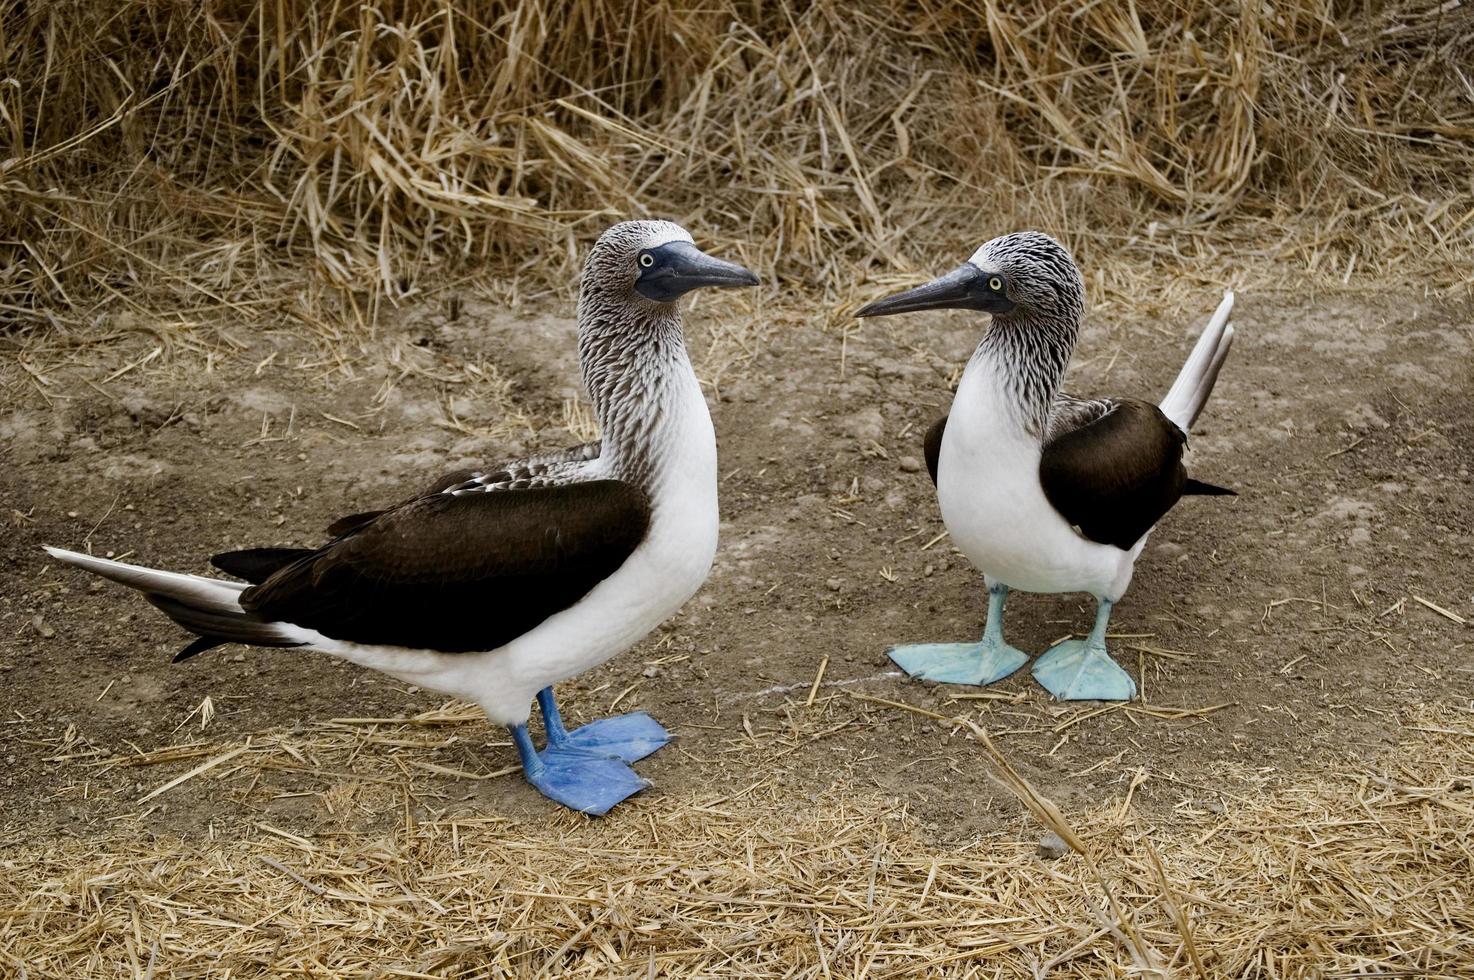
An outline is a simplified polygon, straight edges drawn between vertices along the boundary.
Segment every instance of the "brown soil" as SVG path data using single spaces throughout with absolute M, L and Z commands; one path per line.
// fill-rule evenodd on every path
M 1383 751 L 1415 706 L 1474 698 L 1473 630 L 1418 603 L 1416 595 L 1473 622 L 1474 311 L 1416 297 L 1240 297 L 1236 349 L 1193 439 L 1195 475 L 1238 489 L 1237 499 L 1186 499 L 1155 532 L 1113 622 L 1117 656 L 1141 681 L 1144 702 L 1127 708 L 1054 704 L 1023 671 L 973 700 L 895 675 L 882 651 L 893 642 L 972 638 L 981 627 L 981 578 L 946 544 L 926 473 L 915 471 L 921 433 L 941 410 L 978 329 L 968 318 L 919 316 L 822 330 L 801 316 L 771 313 L 712 329 L 713 298 L 690 318 L 699 370 L 710 380 L 722 462 L 723 541 L 709 584 L 678 616 L 633 651 L 565 687 L 575 718 L 639 706 L 680 734 L 676 746 L 639 765 L 656 786 L 645 800 L 768 779 L 794 790 L 843 778 L 901 800 L 944 840 L 972 837 L 1018 806 L 988 780 L 975 746 L 945 723 L 867 697 L 977 718 L 1024 774 L 1061 805 L 1125 795 L 1154 808 L 1231 793 L 1253 778 L 1328 766 Z M 139 770 L 112 761 L 187 741 L 238 744 L 250 733 L 294 730 L 333 718 L 412 715 L 445 700 L 319 655 L 229 647 L 172 667 L 186 636 L 136 596 L 48 561 L 39 546 L 51 543 L 196 572 L 208 554 L 238 546 L 313 543 L 333 517 L 382 505 L 457 465 L 570 442 L 564 400 L 574 393 L 572 325 L 565 317 L 490 310 L 470 301 L 457 321 L 421 309 L 362 345 L 347 366 L 289 334 L 259 333 L 247 349 L 213 362 L 184 353 L 107 378 L 141 352 L 55 369 L 50 387 L 16 374 L 0 408 L 5 536 L 0 545 L 0 757 L 5 763 L 0 842 L 107 833 L 107 819 L 139 811 L 138 798 L 204 758 Z M 147 822 L 154 831 L 223 831 L 248 813 L 289 830 L 324 819 L 321 778 L 307 765 L 235 780 L 193 779 L 155 801 Z M 1155 396 L 1166 390 L 1199 324 L 1097 316 L 1082 338 L 1071 380 L 1074 390 Z M 1007 622 L 1011 642 L 1034 653 L 1091 621 L 1088 596 L 1015 596 Z M 472 781 L 445 775 L 438 805 L 540 820 L 550 806 L 514 776 Z M 428 759 L 459 771 L 494 772 L 514 762 L 497 730 L 466 721 Z M 216 713 L 202 735 L 197 709 L 208 696 Z M 808 690 L 826 657 L 824 681 L 812 706 Z M 1203 291 L 1204 318 L 1218 297 Z

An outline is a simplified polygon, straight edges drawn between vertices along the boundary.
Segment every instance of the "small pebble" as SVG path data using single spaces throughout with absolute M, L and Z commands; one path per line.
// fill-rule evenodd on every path
M 243 653 L 238 653 L 231 657 L 231 661 L 237 663 L 244 662 L 246 658 Z
M 909 473 L 919 472 L 922 468 L 919 460 L 913 456 L 900 456 L 899 465 L 901 471 Z
M 1038 853 L 1041 858 L 1048 860 L 1056 860 L 1066 855 L 1070 849 L 1063 839 L 1053 831 L 1048 831 L 1038 841 Z
M 838 592 L 843 588 L 843 582 L 837 578 L 829 578 L 826 583 L 827 588 L 831 591 Z

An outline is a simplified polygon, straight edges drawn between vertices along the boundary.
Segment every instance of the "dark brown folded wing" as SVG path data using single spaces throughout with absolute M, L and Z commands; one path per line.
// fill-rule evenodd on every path
M 1053 424 L 1040 461 L 1040 482 L 1051 505 L 1090 540 L 1129 550 L 1181 497 L 1186 477 L 1182 459 L 1186 436 L 1153 404 L 1123 398 L 1114 402 L 1104 414 L 1089 413 L 1094 418 L 1076 427 L 1057 430 Z
M 929 427 L 924 437 L 924 453 L 927 467 L 933 484 L 937 484 L 939 454 L 946 426 L 949 416 L 944 415 Z
M 552 487 L 421 497 L 377 516 L 242 593 L 241 605 L 262 618 L 312 628 L 334 639 L 456 652 L 496 649 L 572 605 L 620 567 L 646 537 L 651 510 L 646 493 L 622 481 L 603 480 Z

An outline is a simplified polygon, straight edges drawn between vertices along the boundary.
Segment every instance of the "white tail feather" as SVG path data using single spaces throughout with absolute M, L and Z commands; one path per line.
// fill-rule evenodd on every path
M 58 560 L 143 592 L 151 602 L 173 620 L 201 637 L 218 643 L 235 642 L 269 646 L 293 646 L 303 644 L 291 625 L 261 620 L 241 606 L 240 597 L 248 585 L 200 576 L 147 568 L 48 546 L 46 551 Z M 180 655 L 187 656 L 200 651 L 193 645 Z
M 1224 297 L 1202 333 L 1169 391 L 1159 405 L 1163 413 L 1186 433 L 1206 404 L 1215 384 L 1218 374 L 1231 346 L 1234 333 L 1232 325 L 1227 322 L 1234 304 L 1233 291 L 1225 291 Z
M 97 557 L 78 552 L 47 546 L 44 550 L 59 560 L 143 592 L 167 596 L 187 604 L 225 613 L 242 613 L 238 597 L 248 585 L 194 575 L 158 570 Z

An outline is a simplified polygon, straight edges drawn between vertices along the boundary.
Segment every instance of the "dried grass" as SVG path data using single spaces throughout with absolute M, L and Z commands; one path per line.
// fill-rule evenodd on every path
M 1034 224 L 1066 237 L 1090 270 L 1096 299 L 1145 284 L 1170 305 L 1175 275 L 1208 281 L 1467 283 L 1474 251 L 1474 195 L 1467 147 L 1474 132 L 1474 6 L 1433 2 L 1233 4 L 870 3 L 611 2 L 179 3 L 0 0 L 0 333 L 28 383 L 43 395 L 57 387 L 28 355 L 140 338 L 113 378 L 190 349 L 207 360 L 243 351 L 242 323 L 300 330 L 327 352 L 312 370 L 339 371 L 345 338 L 378 320 L 380 303 L 486 268 L 506 277 L 482 286 L 498 302 L 567 287 L 582 244 L 617 215 L 667 214 L 734 248 L 804 297 L 842 298 L 855 280 L 937 265 L 1001 229 Z M 21 977 L 261 975 L 498 976 L 1470 976 L 1474 721 L 1451 708 L 1418 719 L 1395 754 L 1368 766 L 1273 784 L 1223 801 L 1187 798 L 1173 813 L 1148 815 L 1127 800 L 1066 817 L 1013 770 L 972 721 L 939 718 L 978 740 L 982 764 L 1079 853 L 1050 863 L 1034 855 L 1035 826 L 1021 821 L 963 847 L 938 844 L 894 801 L 845 781 L 799 803 L 767 770 L 806 739 L 830 738 L 856 723 L 820 697 L 822 671 L 795 696 L 824 717 L 769 753 L 750 730 L 732 752 L 755 782 L 741 792 L 641 798 L 601 823 L 565 815 L 530 823 L 441 812 L 446 790 L 506 777 L 445 756 L 455 731 L 478 743 L 494 736 L 475 712 L 450 711 L 404 723 L 341 721 L 122 758 L 82 744 L 58 746 L 55 765 L 148 772 L 133 813 L 80 840 L 11 840 L 0 854 L 0 975 Z M 285 774 L 308 781 L 324 814 L 316 831 L 257 822 L 218 837 L 155 833 L 149 818 L 189 783 L 226 790 Z M 497 397 L 506 384 L 490 363 L 449 368 L 392 342 L 382 395 L 410 374 Z M 762 336 L 716 323 L 702 373 L 713 389 L 753 357 Z M 448 398 L 442 425 L 482 435 Z M 589 420 L 571 401 L 562 422 L 582 434 Z M 360 828 L 384 812 L 400 815 L 393 827 Z
M 733 244 L 788 285 L 834 297 L 864 273 L 951 257 L 1001 229 L 1034 224 L 1063 235 L 1097 274 L 1097 296 L 1145 271 L 1187 273 L 1216 283 L 1255 275 L 1298 281 L 1421 280 L 1444 287 L 1467 281 L 1474 227 L 1468 148 L 1474 129 L 1474 6 L 1425 0 L 1349 4 L 1304 0 L 1269 5 L 940 2 L 765 4 L 741 2 L 364 2 L 0 2 L 0 188 L 0 314 L 12 322 L 87 336 L 106 329 L 103 314 L 138 302 L 192 324 L 223 308 L 248 319 L 284 311 L 278 281 L 308 266 L 338 290 L 314 293 L 345 321 L 374 320 L 380 297 L 395 298 L 463 268 L 567 285 L 581 245 L 615 216 L 667 214 Z
M 339 765 L 380 765 L 387 745 L 399 758 L 380 775 L 358 771 L 319 795 L 324 814 L 317 830 L 286 830 L 260 818 L 220 839 L 152 833 L 148 816 L 165 789 L 145 795 L 139 815 L 95 839 L 54 841 L 12 848 L 0 862 L 0 965 L 20 977 L 263 975 L 423 977 L 629 976 L 846 977 L 966 976 L 1185 977 L 1470 976 L 1474 715 L 1446 707 L 1408 719 L 1400 746 L 1381 760 L 1224 794 L 1190 794 L 1169 812 L 1149 815 L 1126 800 L 1066 819 L 1029 787 L 979 733 L 986 760 L 1034 814 L 1082 852 L 1052 861 L 1039 856 L 1026 818 L 979 840 L 951 846 L 929 840 L 901 803 L 842 783 L 801 802 L 763 771 L 763 754 L 741 746 L 755 782 L 739 791 L 638 799 L 600 822 L 564 814 L 532 822 L 424 809 L 442 794 L 432 784 L 473 775 L 419 758 L 460 732 L 485 726 L 474 711 L 444 710 L 404 722 L 345 718 L 298 733 L 258 736 L 236 746 L 191 745 L 100 765 L 176 765 L 188 778 L 251 781 L 286 767 L 328 776 Z M 334 820 L 377 809 L 374 792 L 392 793 L 391 824 L 365 834 Z

